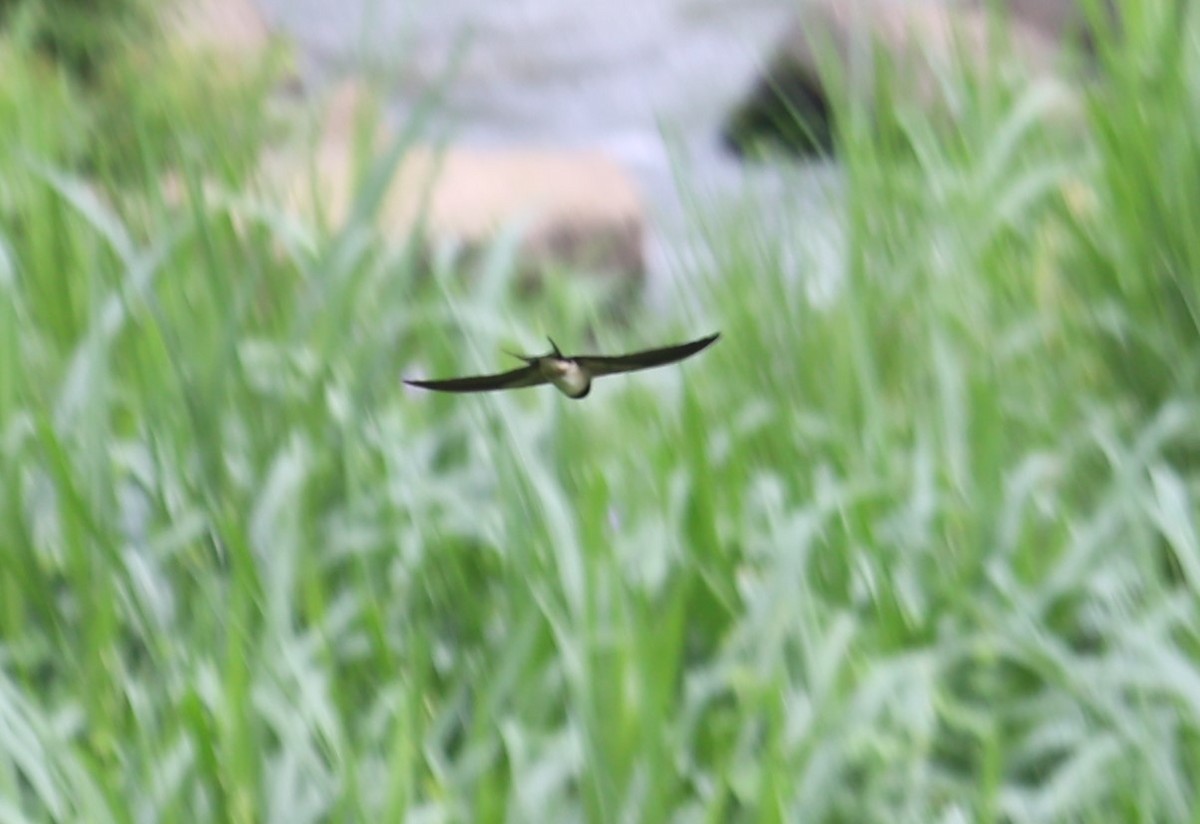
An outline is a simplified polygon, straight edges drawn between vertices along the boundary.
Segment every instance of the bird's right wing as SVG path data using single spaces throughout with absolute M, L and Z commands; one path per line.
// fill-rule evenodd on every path
M 493 391 L 540 385 L 548 382 L 536 364 L 498 374 L 426 381 L 412 380 L 404 380 L 406 384 L 421 388 L 438 391 L 463 393 Z

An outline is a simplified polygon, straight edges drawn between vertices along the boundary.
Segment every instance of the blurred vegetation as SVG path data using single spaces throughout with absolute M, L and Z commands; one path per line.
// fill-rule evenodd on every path
M 15 128 L 0 136 L 0 145 L 27 145 L 34 139 L 48 142 L 37 147 L 39 156 L 68 168 L 123 185 L 137 181 L 148 186 L 169 169 L 177 169 L 185 155 L 211 175 L 232 181 L 250 173 L 267 132 L 279 130 L 261 112 L 268 93 L 287 68 L 289 56 L 282 47 L 241 59 L 180 46 L 164 35 L 159 14 L 168 4 L 146 0 L 0 0 L 0 62 L 6 70 L 0 100 Z M 50 98 L 40 105 L 16 111 L 15 106 L 44 94 Z M 62 118 L 62 129 L 44 128 L 54 118 Z
M 82 85 L 11 28 L 0 42 L 0 251 L 0 814 L 31 821 L 1189 821 L 1200 804 L 1200 531 L 1197 524 L 1197 219 L 1200 50 L 1195 12 L 1180 26 L 1153 4 L 1126 3 L 1126 37 L 1097 44 L 1105 80 L 1086 92 L 1082 129 L 1062 126 L 1071 93 L 1057 85 L 967 86 L 961 118 L 934 123 L 896 102 L 868 119 L 845 111 L 835 136 L 844 176 L 827 238 L 748 214 L 711 224 L 695 310 L 606 323 L 597 289 L 564 279 L 533 299 L 517 297 L 511 246 L 501 242 L 468 273 L 372 226 L 371 217 L 405 144 L 399 140 L 368 166 L 349 219 L 325 229 L 257 201 L 246 158 L 270 133 L 261 102 L 203 117 L 204 77 L 137 83 L 125 134 L 103 128 Z M 541 390 L 457 398 L 405 391 L 399 375 L 493 368 L 503 349 L 539 351 L 546 331 L 566 347 L 630 348 L 721 329 L 721 343 L 680 368 L 600 382 L 583 404 Z M 180 205 L 165 204 L 156 175 L 103 175 L 107 155 L 169 159 L 186 191 Z M 218 120 L 248 123 L 235 146 Z M 160 118 L 177 94 L 187 117 Z M 201 185 L 215 173 L 237 197 Z
M 155 11 L 163 5 L 156 0 L 0 0 L 0 27 L 33 45 L 38 52 L 62 66 L 66 72 L 79 81 L 88 82 L 96 80 L 107 64 L 116 58 L 129 45 L 152 34 L 156 20 Z

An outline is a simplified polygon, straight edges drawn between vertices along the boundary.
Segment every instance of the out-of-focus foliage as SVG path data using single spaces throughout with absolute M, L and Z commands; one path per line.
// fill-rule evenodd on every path
M 163 5 L 155 0 L 0 0 L 0 28 L 6 35 L 28 42 L 42 54 L 59 64 L 75 78 L 86 82 L 96 79 L 106 65 L 131 43 L 143 40 L 153 31 L 156 18 L 154 12 Z
M 144 106 L 130 109 L 141 152 L 177 157 L 186 197 L 169 207 L 146 176 L 112 188 L 87 177 L 75 132 L 95 116 L 73 85 L 12 41 L 1 46 L 0 110 L 22 116 L 0 154 L 0 548 L 0 808 L 28 820 L 136 820 L 1185 821 L 1196 807 L 1200 752 L 1200 535 L 1198 512 L 1194 206 L 1198 43 L 1194 13 L 1180 33 L 1147 4 L 1128 4 L 1129 36 L 1099 46 L 1106 79 L 1087 92 L 1081 129 L 1061 126 L 1069 94 L 1057 86 L 968 87 L 958 125 L 928 123 L 896 103 L 871 130 L 853 116 L 837 138 L 845 179 L 829 237 L 800 222 L 783 238 L 757 213 L 711 227 L 708 278 L 691 280 L 696 313 L 604 323 L 591 288 L 565 280 L 533 299 L 518 297 L 503 243 L 468 272 L 373 228 L 370 220 L 403 143 L 367 170 L 350 221 L 324 231 L 255 199 L 213 195 L 201 183 L 226 146 L 201 127 L 197 153 L 169 151 L 182 140 Z M 546 331 L 566 347 L 630 348 L 721 329 L 721 343 L 678 368 L 600 381 L 584 403 L 539 390 L 464 398 L 408 392 L 399 376 L 495 368 L 503 350 L 537 350 Z M 227 164 L 226 189 L 253 188 L 242 164 Z

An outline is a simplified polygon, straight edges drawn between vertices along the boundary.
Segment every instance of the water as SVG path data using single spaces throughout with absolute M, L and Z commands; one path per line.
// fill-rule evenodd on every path
M 785 184 L 774 170 L 744 166 L 719 147 L 720 121 L 746 89 L 787 23 L 796 0 L 374 0 L 256 0 L 270 21 L 296 39 L 310 72 L 323 77 L 354 65 L 368 65 L 387 78 L 389 112 L 399 118 L 443 75 L 457 53 L 461 60 L 439 116 L 457 143 L 481 147 L 534 146 L 602 148 L 629 169 L 642 188 L 650 214 L 648 257 L 652 274 L 667 276 L 686 241 L 689 224 L 673 171 L 682 168 L 687 187 L 708 210 L 753 190 L 774 198 Z M 815 195 L 827 173 L 817 169 L 811 187 Z

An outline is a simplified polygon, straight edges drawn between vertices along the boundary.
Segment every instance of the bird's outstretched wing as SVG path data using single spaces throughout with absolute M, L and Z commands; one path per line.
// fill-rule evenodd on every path
M 720 332 L 700 339 L 679 345 L 653 349 L 617 356 L 606 356 L 584 355 L 572 357 L 574 361 L 581 367 L 596 375 L 614 374 L 651 368 L 679 361 L 701 351 L 719 338 Z
M 480 392 L 509 389 L 539 385 L 548 382 L 537 365 L 528 366 L 497 374 L 427 381 L 409 380 L 403 382 L 409 385 L 430 390 L 449 392 Z

